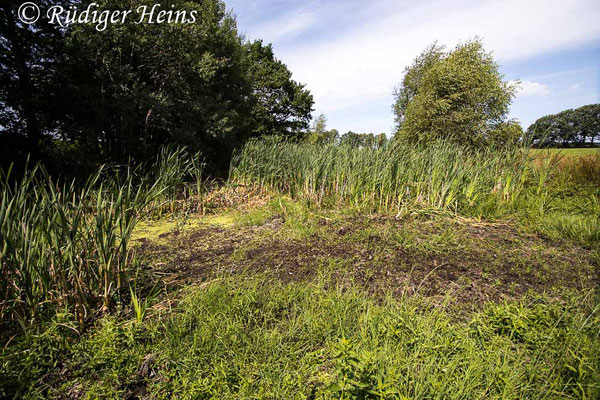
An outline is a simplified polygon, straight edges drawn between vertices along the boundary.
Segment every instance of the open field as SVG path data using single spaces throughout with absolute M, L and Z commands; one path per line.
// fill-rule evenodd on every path
M 597 148 L 564 148 L 542 149 L 531 149 L 530 152 L 535 155 L 546 155 L 561 154 L 565 156 L 579 156 L 600 155 L 600 148 L 596 147 Z
M 449 398 L 560 399 L 597 398 L 600 394 L 600 188 L 589 164 L 533 164 L 518 154 L 473 153 L 457 148 L 378 150 L 270 144 L 271 153 L 260 143 L 253 143 L 235 160 L 229 183 L 209 189 L 188 182 L 181 191 L 182 173 L 196 170 L 182 155 L 161 155 L 158 171 L 140 181 L 116 179 L 105 193 L 90 185 L 91 201 L 80 205 L 115 217 L 98 226 L 98 216 L 68 237 L 49 234 L 67 256 L 72 242 L 101 255 L 103 237 L 114 237 L 128 256 L 112 264 L 98 264 L 109 280 L 85 280 L 76 269 L 65 268 L 63 275 L 86 288 L 81 303 L 63 301 L 71 292 L 50 275 L 48 290 L 17 286 L 33 281 L 13 280 L 12 302 L 3 301 L 6 326 L 0 358 L 0 396 L 11 398 L 195 398 L 400 399 Z M 139 193 L 141 200 L 119 211 L 119 193 Z M 22 254 L 17 246 L 3 254 L 3 266 L 19 265 L 4 261 Z M 379 163 L 393 155 L 397 168 L 383 169 Z M 31 293 L 39 305 L 22 305 L 23 293 Z M 120 220 L 130 220 L 126 237 L 119 233 Z M 42 204 L 39 209 L 49 213 L 62 202 Z M 45 252 L 44 236 L 38 236 L 38 248 Z M 121 268 L 122 274 L 110 275 L 111 265 Z M 78 215 L 65 214 L 65 227 Z M 49 253 L 57 266 L 66 260 Z M 29 310 L 37 310 L 25 320 L 18 317 Z M 45 198 L 43 186 L 37 186 L 39 198 Z M 47 226 L 32 225 L 47 233 Z

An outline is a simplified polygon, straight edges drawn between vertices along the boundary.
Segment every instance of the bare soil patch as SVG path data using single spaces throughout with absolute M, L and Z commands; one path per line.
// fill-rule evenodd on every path
M 389 217 L 347 218 L 330 222 L 326 219 L 318 219 L 319 232 L 307 238 L 295 239 L 279 234 L 286 228 L 284 217 L 276 216 L 260 226 L 230 228 L 208 225 L 183 234 L 172 232 L 165 234 L 160 244 L 147 241 L 139 248 L 150 271 L 170 285 L 180 286 L 209 280 L 224 275 L 265 273 L 281 281 L 311 281 L 325 277 L 331 285 L 359 285 L 375 295 L 390 292 L 398 297 L 420 295 L 443 301 L 466 303 L 474 305 L 486 302 L 521 298 L 527 295 L 545 294 L 560 298 L 565 291 L 582 291 L 596 287 L 599 282 L 599 268 L 588 249 L 566 242 L 550 242 L 536 235 L 521 232 L 509 223 L 488 224 L 450 221 L 442 225 L 430 220 L 397 221 Z M 410 232 L 408 239 L 396 240 L 393 235 Z M 449 231 L 452 239 L 444 239 Z

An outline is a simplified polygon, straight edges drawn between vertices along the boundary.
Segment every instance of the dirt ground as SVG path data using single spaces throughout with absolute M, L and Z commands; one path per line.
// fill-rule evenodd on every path
M 597 260 L 590 250 L 567 241 L 555 242 L 521 230 L 509 222 L 485 223 L 442 217 L 409 217 L 401 219 L 383 215 L 330 217 L 317 215 L 300 218 L 274 213 L 258 223 L 220 223 L 213 217 L 194 221 L 193 228 L 181 230 L 174 228 L 159 235 L 157 240 L 141 238 L 138 251 L 147 272 L 173 288 L 210 280 L 225 275 L 264 273 L 284 282 L 324 280 L 330 285 L 359 285 L 375 295 L 390 294 L 397 297 L 419 295 L 441 302 L 458 303 L 475 307 L 484 302 L 536 297 L 540 293 L 561 299 L 567 293 L 589 291 L 598 286 L 600 274 Z

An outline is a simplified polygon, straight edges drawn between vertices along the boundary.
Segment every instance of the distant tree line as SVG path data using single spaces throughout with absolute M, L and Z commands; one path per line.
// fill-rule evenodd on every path
M 569 109 L 556 114 L 548 115 L 540 118 L 527 128 L 526 136 L 531 142 L 533 146 L 540 147 L 578 147 L 595 146 L 600 140 L 600 104 L 592 104 L 574 109 Z
M 327 129 L 327 120 L 325 114 L 321 113 L 314 121 L 304 139 L 305 142 L 313 144 L 319 144 L 323 145 L 332 144 L 347 145 L 362 148 L 378 148 L 384 146 L 387 142 L 387 137 L 385 133 L 381 133 L 377 135 L 370 133 L 357 133 L 350 131 L 340 136 L 337 129 Z
M 178 144 L 203 153 L 212 169 L 216 171 L 227 168 L 232 150 L 253 136 L 274 134 L 296 137 L 307 131 L 311 118 L 313 98 L 305 86 L 294 81 L 288 68 L 274 56 L 272 47 L 260 41 L 247 41 L 238 33 L 234 16 L 228 13 L 222 0 L 185 1 L 173 0 L 167 4 L 176 9 L 197 11 L 197 22 L 192 24 L 136 24 L 133 18 L 120 25 L 110 25 L 99 33 L 92 24 L 78 24 L 63 28 L 42 18 L 32 25 L 23 24 L 16 16 L 21 1 L 3 2 L 0 6 L 0 161 L 3 167 L 13 161 L 22 162 L 28 154 L 69 172 L 105 161 L 121 162 L 129 159 L 146 160 L 154 156 L 160 146 L 170 143 Z M 134 10 L 141 4 L 153 6 L 155 2 L 147 0 L 108 0 L 99 2 L 99 10 Z M 36 0 L 43 16 L 51 5 L 76 6 L 81 10 L 92 0 Z
M 349 131 L 340 137 L 340 144 L 347 144 L 355 147 L 368 148 L 373 148 L 375 149 L 383 147 L 388 141 L 387 137 L 385 133 L 376 134 L 370 133 L 357 133 Z

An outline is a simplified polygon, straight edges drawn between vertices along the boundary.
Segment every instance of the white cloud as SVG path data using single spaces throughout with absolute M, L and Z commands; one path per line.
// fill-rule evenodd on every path
M 264 39 L 268 42 L 276 42 L 279 40 L 286 39 L 288 40 L 309 29 L 318 22 L 318 16 L 315 11 L 310 6 L 284 14 L 276 19 L 262 23 L 254 28 L 253 31 L 260 32 L 260 35 L 256 35 L 249 31 L 250 38 L 260 38 Z
M 600 3 L 596 0 L 496 0 L 430 1 L 421 3 L 402 1 L 376 0 L 370 3 L 363 2 L 353 3 L 344 14 L 339 2 L 311 2 L 310 13 L 302 14 L 305 7 L 299 9 L 300 14 L 291 13 L 272 20 L 265 26 L 247 27 L 249 35 L 273 42 L 278 56 L 290 67 L 295 79 L 306 84 L 315 97 L 315 108 L 326 113 L 362 104 L 381 102 L 391 105 L 393 87 L 401 80 L 403 69 L 427 46 L 438 39 L 443 44 L 453 48 L 459 41 L 478 36 L 482 38 L 486 46 L 501 63 L 512 62 L 551 52 L 593 43 L 600 38 Z M 327 40 L 310 40 L 314 30 L 330 26 L 332 22 L 332 7 L 346 26 L 331 28 Z M 548 87 L 540 83 L 532 82 L 521 90 L 520 95 L 543 95 L 548 93 Z M 292 33 L 298 37 L 295 41 L 283 40 Z M 392 118 L 389 113 L 389 119 L 381 124 L 390 127 Z M 337 124 L 342 131 L 347 127 Z M 281 47 L 276 41 L 282 38 Z
M 570 86 L 567 90 L 570 92 L 578 90 L 581 87 L 580 84 L 574 84 Z
M 545 97 L 550 93 L 550 89 L 548 85 L 543 83 L 527 80 L 523 80 L 518 83 L 518 89 L 516 95 L 517 97 L 538 96 Z M 511 83 L 515 83 L 512 80 Z

